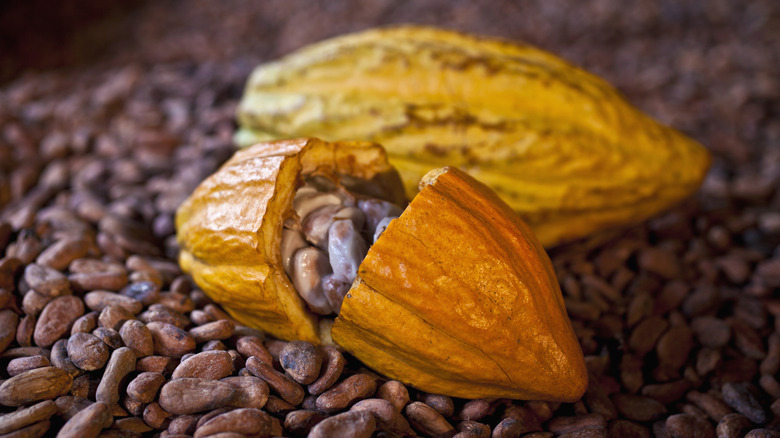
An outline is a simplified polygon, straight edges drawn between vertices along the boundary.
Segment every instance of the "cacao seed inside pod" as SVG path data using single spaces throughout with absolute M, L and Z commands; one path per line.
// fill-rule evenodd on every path
M 676 203 L 697 189 L 709 166 L 709 154 L 702 146 L 674 129 L 661 125 L 630 105 L 617 90 L 601 79 L 543 51 L 530 46 L 425 27 L 403 26 L 371 30 L 330 39 L 304 48 L 280 60 L 257 67 L 248 81 L 237 115 L 241 128 L 235 138 L 240 145 L 281 138 L 315 136 L 328 140 L 349 138 L 379 142 L 387 149 L 391 162 L 399 171 L 411 198 L 417 190 L 417 183 L 428 170 L 444 166 L 457 166 L 492 188 L 530 225 L 542 243 L 548 247 L 607 229 L 639 222 Z
M 177 216 L 182 268 L 191 274 L 201 288 L 240 321 L 284 339 L 327 340 L 331 333 L 318 333 L 318 319 L 338 312 L 332 331 L 333 340 L 379 372 L 430 392 L 468 398 L 499 397 L 572 401 L 583 394 L 587 381 L 583 357 L 567 316 L 550 261 L 540 244 L 520 218 L 488 188 L 455 168 L 440 169 L 423 178 L 422 190 L 402 213 L 403 198 L 398 179 L 387 164 L 378 145 L 350 143 L 329 144 L 315 139 L 265 143 L 239 152 L 217 173 L 205 181 L 180 208 Z M 339 294 L 326 294 L 328 279 L 338 281 Z
M 285 222 L 280 249 L 285 269 L 299 295 L 304 299 L 312 312 L 322 315 L 327 315 L 339 312 L 342 300 L 355 279 L 358 267 L 367 253 L 368 246 L 378 237 L 390 221 L 401 214 L 402 208 L 384 200 L 351 192 L 337 181 L 333 181 L 323 176 L 306 178 L 305 185 L 296 192 L 293 203 L 296 214 Z

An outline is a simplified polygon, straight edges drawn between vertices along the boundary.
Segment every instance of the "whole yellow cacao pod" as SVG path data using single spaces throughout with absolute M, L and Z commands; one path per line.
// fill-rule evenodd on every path
M 392 164 L 398 169 L 410 198 L 417 190 L 417 182 L 430 169 L 449 165 L 461 168 L 496 191 L 529 224 L 545 247 L 573 240 L 607 228 L 640 222 L 696 191 L 710 163 L 709 154 L 702 146 L 675 130 L 659 124 L 629 104 L 617 90 L 599 78 L 535 47 L 426 27 L 406 26 L 373 30 L 334 38 L 301 49 L 278 61 L 259 66 L 250 77 L 237 113 L 240 128 L 235 141 L 244 146 L 265 140 L 315 135 L 326 140 L 368 140 L 381 143 L 387 150 Z

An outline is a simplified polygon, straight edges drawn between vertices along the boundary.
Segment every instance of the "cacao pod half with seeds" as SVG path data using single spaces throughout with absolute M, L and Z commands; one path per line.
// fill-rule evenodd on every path
M 281 339 L 336 343 L 378 372 L 429 392 L 467 398 L 510 398 L 573 401 L 581 396 L 588 382 L 582 352 L 570 324 L 552 265 L 544 249 L 518 215 L 489 188 L 456 168 L 435 169 L 422 178 L 419 192 L 407 207 L 402 186 L 379 144 L 351 142 L 327 143 L 314 138 L 262 143 L 237 152 L 218 172 L 206 179 L 180 207 L 176 217 L 181 266 L 208 295 L 244 324 L 257 327 Z
M 301 49 L 279 60 L 257 67 L 249 79 L 237 113 L 240 128 L 235 139 L 243 147 L 259 141 L 312 135 L 328 140 L 366 140 L 382 143 L 400 174 L 410 197 L 417 191 L 417 183 L 428 170 L 444 166 L 457 166 L 495 190 L 529 225 L 547 248 L 606 229 L 637 223 L 680 201 L 698 188 L 710 164 L 709 154 L 702 146 L 674 129 L 661 125 L 628 103 L 618 91 L 603 80 L 549 53 L 530 46 L 427 27 L 405 26 L 371 30 L 330 39 Z

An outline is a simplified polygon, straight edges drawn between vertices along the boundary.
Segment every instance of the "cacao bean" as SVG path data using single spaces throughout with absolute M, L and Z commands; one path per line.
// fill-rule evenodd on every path
M 85 314 L 75 320 L 71 328 L 71 335 L 78 333 L 89 333 L 93 331 L 97 326 L 98 320 L 98 313 L 93 311 Z
M 272 423 L 278 421 L 266 413 L 258 409 L 246 408 L 239 408 L 219 415 L 199 426 L 194 435 L 194 438 L 201 438 L 213 435 L 222 432 L 230 432 L 241 433 L 246 435 L 255 434 L 262 436 L 270 436 L 272 433 Z
M 416 431 L 422 434 L 433 437 L 452 437 L 456 432 L 453 426 L 435 410 L 429 406 L 421 402 L 412 402 L 405 407 L 404 411 L 412 428 Z
M 347 412 L 329 417 L 320 422 L 313 427 L 308 435 L 308 438 L 323 438 L 337 436 L 348 438 L 368 438 L 372 435 L 376 427 L 375 421 L 373 415 L 367 412 Z
M 15 340 L 18 323 L 18 316 L 13 310 L 0 310 L 0 352 L 2 352 Z
M 454 404 L 451 398 L 446 396 L 439 395 L 433 394 L 424 394 L 420 396 L 420 401 L 421 401 L 433 408 L 443 416 L 448 417 L 452 416 L 454 412 Z
M 277 392 L 284 400 L 294 406 L 301 403 L 305 395 L 302 387 L 297 383 L 285 375 L 275 370 L 265 363 L 254 357 L 250 357 L 246 363 L 247 369 L 254 375 L 264 380 L 270 388 Z
M 181 415 L 172 419 L 168 426 L 167 431 L 169 435 L 176 435 L 178 434 L 190 436 L 195 432 L 197 422 L 200 417 L 196 415 Z
M 62 428 L 57 435 L 58 438 L 96 438 L 102 429 L 110 425 L 112 420 L 109 405 L 106 403 L 99 401 L 85 408 L 69 419 Z
M 757 396 L 758 392 L 753 386 L 747 383 L 736 383 L 728 382 L 723 385 L 722 390 L 724 401 L 730 406 L 753 422 L 759 424 L 765 424 L 768 418 L 766 411 L 760 402 Z
M 52 297 L 56 297 L 70 294 L 70 283 L 65 275 L 52 268 L 32 263 L 25 268 L 24 274 L 24 278 L 30 288 L 45 296 Z
M 198 309 L 196 309 L 191 312 L 189 316 L 192 323 L 198 326 L 213 322 L 215 321 L 205 312 Z
M 177 358 L 181 357 L 185 354 L 194 351 L 196 347 L 196 342 L 187 332 L 169 323 L 153 321 L 146 324 L 152 335 L 154 346 L 154 352 L 155 354 Z
M 4 438 L 39 438 L 45 436 L 49 430 L 51 426 L 50 420 L 45 420 L 33 424 L 5 435 L 4 434 Z
M 82 291 L 91 291 L 98 290 L 119 291 L 126 284 L 128 279 L 126 270 L 119 264 L 113 263 L 109 263 L 93 259 L 77 259 L 70 263 L 69 269 L 71 273 L 68 278 L 75 289 Z
M 269 391 L 268 385 L 260 378 L 252 376 L 233 376 L 221 379 L 221 381 L 228 383 L 234 387 L 235 391 L 234 398 L 230 401 L 230 406 L 242 408 L 248 408 L 261 409 L 266 403 L 268 399 Z
M 16 341 L 20 346 L 25 347 L 32 346 L 32 339 L 34 331 L 36 320 L 34 315 L 27 314 L 19 322 L 16 332 Z
M 19 406 L 54 398 L 65 394 L 70 390 L 73 380 L 70 374 L 63 370 L 55 367 L 43 367 L 30 370 L 14 376 L 0 384 L 0 404 L 7 406 Z
M 148 306 L 156 302 L 159 298 L 160 287 L 153 282 L 145 281 L 134 282 L 122 288 L 119 292 L 122 295 L 136 300 L 140 302 L 145 306 Z
M 301 384 L 306 385 L 313 383 L 319 376 L 322 363 L 322 353 L 313 344 L 303 341 L 294 341 L 287 344 L 280 353 L 279 359 L 282 367 L 292 379 Z
M 558 417 L 550 421 L 548 425 L 549 430 L 557 434 L 562 434 L 569 433 L 588 428 L 597 428 L 602 429 L 606 427 L 606 420 L 601 414 L 583 414 L 572 417 Z
M 710 422 L 698 416 L 684 413 L 680 414 L 675 414 L 668 417 L 665 422 L 666 429 L 671 437 L 681 437 L 702 438 L 714 436 L 715 432 Z
M 134 315 L 130 311 L 119 305 L 111 305 L 105 307 L 100 311 L 98 319 L 99 326 L 113 330 L 119 330 L 123 324 L 127 321 L 135 319 Z
M 65 371 L 72 376 L 78 376 L 82 371 L 75 366 L 69 357 L 67 350 L 67 345 L 68 341 L 64 339 L 59 339 L 52 347 L 50 360 L 51 360 L 52 365 Z
M 133 417 L 129 417 L 127 418 L 121 418 L 115 421 L 111 427 L 118 432 L 126 432 L 138 435 L 148 432 L 151 432 L 153 429 L 144 422 L 141 418 Z
M 394 434 L 405 436 L 411 435 L 414 433 L 406 419 L 401 415 L 389 401 L 378 398 L 372 398 L 359 401 L 350 408 L 350 411 L 366 411 L 371 413 L 374 417 L 378 430 L 385 431 Z
M 160 373 L 167 372 L 172 372 L 174 362 L 172 358 L 163 356 L 146 356 L 137 360 L 137 370 L 141 372 L 156 372 Z
M 220 379 L 228 376 L 233 373 L 233 363 L 229 354 L 224 351 L 208 351 L 195 354 L 184 360 L 176 367 L 171 377 L 174 379 L 186 377 L 194 377 L 208 379 Z
M 304 409 L 290 412 L 285 416 L 284 428 L 292 437 L 305 437 L 309 435 L 311 429 L 317 424 L 326 418 L 326 416 L 313 410 Z
M 158 402 L 152 402 L 145 407 L 142 414 L 144 422 L 151 428 L 154 429 L 162 430 L 167 428 L 170 421 L 171 414 L 162 408 Z
M 154 343 L 151 331 L 147 328 L 145 324 L 137 320 L 128 320 L 120 327 L 119 334 L 123 344 L 132 350 L 135 355 L 138 359 L 154 354 Z
M 611 397 L 619 413 L 628 419 L 642 422 L 654 420 L 666 413 L 666 409 L 664 405 L 654 399 L 647 397 L 633 394 L 617 393 Z M 602 426 L 600 427 L 606 427 L 606 423 Z
M 191 299 L 186 295 L 173 292 L 160 292 L 158 300 L 159 304 L 179 313 L 187 313 L 194 310 L 194 305 Z
M 71 325 L 76 319 L 84 314 L 84 304 L 80 298 L 73 296 L 62 296 L 54 299 L 45 306 L 36 323 L 35 329 L 33 337 L 36 345 L 43 347 L 48 347 L 54 344 L 56 341 L 70 332 Z
M 23 428 L 41 421 L 47 421 L 57 410 L 56 404 L 51 400 L 46 400 L 26 408 L 25 408 L 3 415 L 0 424 L 0 434 L 6 434 Z
M 718 438 L 732 438 L 743 437 L 746 431 L 752 424 L 746 417 L 740 414 L 731 413 L 722 417 L 722 418 L 718 423 L 715 430 Z
M 189 319 L 184 315 L 161 304 L 153 304 L 145 311 L 138 315 L 138 319 L 147 324 L 154 322 L 159 322 L 171 324 L 182 329 L 187 327 L 190 323 Z
M 92 334 L 106 344 L 112 349 L 119 348 L 123 346 L 123 342 L 119 333 L 115 330 L 110 328 L 103 327 L 99 327 L 92 331 Z
M 142 372 L 135 377 L 127 386 L 126 391 L 127 395 L 135 400 L 145 404 L 151 403 L 155 399 L 160 388 L 166 380 L 162 374 L 157 372 Z
M 89 371 L 93 371 L 102 368 L 107 362 L 109 358 L 109 350 L 107 345 L 102 341 L 93 335 L 86 333 L 76 333 L 69 338 L 67 342 L 67 348 L 68 356 L 74 365 L 82 370 Z
M 372 376 L 365 374 L 355 374 L 345 379 L 328 390 L 318 396 L 316 404 L 319 410 L 326 413 L 332 413 L 350 406 L 356 402 L 374 394 L 377 386 L 376 381 Z
M 259 360 L 269 365 L 273 364 L 273 358 L 263 344 L 263 340 L 255 336 L 242 336 L 237 339 L 236 344 L 236 348 L 241 355 L 248 359 L 249 357 L 254 356 Z
M 490 413 L 492 409 L 491 402 L 485 399 L 477 399 L 475 400 L 471 400 L 465 403 L 458 416 L 458 419 L 466 421 L 479 421 Z M 407 401 L 408 399 L 408 392 L 407 394 Z
M 458 437 L 460 433 L 462 437 L 485 438 L 489 438 L 491 434 L 491 431 L 489 426 L 483 423 L 480 423 L 470 420 L 458 422 L 456 429 L 459 433 L 454 436 Z
M 22 308 L 27 314 L 36 316 L 40 314 L 48 303 L 52 301 L 53 297 L 44 295 L 38 293 L 33 290 L 27 292 L 24 296 L 22 300 Z
M 235 396 L 235 389 L 231 384 L 221 381 L 196 378 L 181 378 L 171 380 L 162 386 L 159 397 L 160 406 L 166 411 L 176 415 L 194 414 L 227 406 Z
M 59 239 L 50 246 L 44 249 L 38 256 L 36 260 L 37 264 L 52 268 L 56 270 L 63 270 L 74 260 L 85 256 L 90 249 L 91 243 L 84 237 L 69 237 L 67 238 Z
M 87 307 L 93 311 L 101 312 L 106 308 L 110 306 L 118 306 L 124 309 L 128 312 L 133 315 L 140 313 L 143 307 L 142 303 L 134 298 L 119 294 L 114 292 L 98 290 L 94 290 L 84 295 L 84 301 Z
M 198 344 L 212 340 L 224 340 L 230 338 L 234 332 L 234 324 L 228 320 L 220 320 L 212 322 L 192 328 L 189 332 Z
M 696 391 L 691 391 L 686 394 L 686 399 L 688 400 L 704 411 L 713 421 L 718 422 L 724 417 L 734 412 L 721 400 L 709 394 L 703 393 Z
M 308 392 L 313 395 L 318 395 L 334 385 L 340 377 L 343 371 L 346 361 L 341 353 L 335 346 L 329 345 L 325 345 L 320 348 L 323 356 L 323 362 L 320 368 L 322 373 L 319 378 L 312 383 L 308 385 Z M 389 387 L 387 392 L 393 392 Z M 408 400 L 408 392 L 407 394 L 407 402 Z M 396 407 L 400 411 L 401 408 Z
M 113 351 L 107 364 L 96 393 L 96 400 L 111 404 L 117 404 L 120 398 L 119 391 L 121 381 L 136 368 L 136 358 L 132 350 L 126 347 L 122 347 Z

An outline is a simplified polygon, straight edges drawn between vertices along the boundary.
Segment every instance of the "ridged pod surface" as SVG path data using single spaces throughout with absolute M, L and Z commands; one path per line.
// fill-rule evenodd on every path
M 264 330 L 279 338 L 290 340 L 303 340 L 320 343 L 318 319 L 310 313 L 285 273 L 280 251 L 283 222 L 294 214 L 292 206 L 295 191 L 307 174 L 319 173 L 336 177 L 349 176 L 372 182 L 384 191 L 384 197 L 400 204 L 404 203 L 404 195 L 398 175 L 389 165 L 382 146 L 363 142 L 345 142 L 329 143 L 314 139 L 295 139 L 261 144 L 239 151 L 214 174 L 202 182 L 176 212 L 177 237 L 180 247 L 179 263 L 184 271 L 191 274 L 197 285 L 241 323 Z
M 675 130 L 658 123 L 629 104 L 620 93 L 603 80 L 576 67 L 551 54 L 530 46 L 427 27 L 406 26 L 377 29 L 338 37 L 303 48 L 278 61 L 259 66 L 250 77 L 237 112 L 240 128 L 235 141 L 244 146 L 263 140 L 315 135 L 327 140 L 368 140 L 381 143 L 387 150 L 392 164 L 399 170 L 410 198 L 417 190 L 417 183 L 428 170 L 444 166 L 457 166 L 495 190 L 529 224 L 543 244 L 548 247 L 617 226 L 639 222 L 676 203 L 697 189 L 710 164 L 709 154 L 701 145 Z
M 581 397 L 587 386 L 587 374 L 581 349 L 570 323 L 552 265 L 543 248 L 527 225 L 490 189 L 455 167 L 432 170 L 420 182 L 420 191 L 399 218 L 393 221 L 369 251 L 332 327 L 333 340 L 377 371 L 432 393 L 468 398 L 505 398 L 573 401 Z

